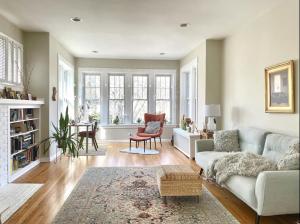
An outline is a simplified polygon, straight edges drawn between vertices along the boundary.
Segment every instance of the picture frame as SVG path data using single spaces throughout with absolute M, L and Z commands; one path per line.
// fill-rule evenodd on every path
M 294 64 L 292 60 L 284 62 L 265 68 L 265 113 L 294 113 L 295 111 L 294 78 Z

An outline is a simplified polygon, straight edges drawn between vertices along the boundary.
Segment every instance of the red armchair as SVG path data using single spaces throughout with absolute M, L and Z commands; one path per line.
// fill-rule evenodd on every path
M 138 127 L 138 129 L 137 136 L 144 137 L 150 137 L 154 139 L 155 147 L 156 149 L 156 138 L 159 138 L 161 146 L 162 146 L 161 137 L 161 136 L 163 132 L 163 128 L 165 120 L 165 113 L 161 114 L 151 114 L 145 113 L 144 115 L 145 127 Z M 147 126 L 147 123 L 151 121 L 160 121 L 160 128 L 158 132 L 153 134 L 145 133 L 145 130 Z

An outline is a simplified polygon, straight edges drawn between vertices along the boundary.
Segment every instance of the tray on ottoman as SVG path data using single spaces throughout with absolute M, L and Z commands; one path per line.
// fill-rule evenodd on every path
M 195 196 L 199 199 L 202 189 L 202 180 L 199 174 L 193 170 L 190 166 L 184 165 L 165 165 L 167 166 L 162 166 L 158 169 L 157 174 L 157 181 L 160 194 L 163 198 L 166 203 L 166 196 Z

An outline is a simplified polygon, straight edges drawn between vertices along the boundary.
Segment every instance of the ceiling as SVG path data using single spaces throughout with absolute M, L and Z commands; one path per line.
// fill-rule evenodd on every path
M 258 17 L 283 0 L 156 0 L 40 0 L 0 0 L 0 14 L 2 15 L 22 29 L 28 31 L 42 31 L 49 32 L 71 52 L 75 57 L 112 58 L 149 59 L 180 59 L 207 38 L 219 39 L 227 36 L 246 23 Z M 70 20 L 71 17 L 81 17 L 83 22 L 75 23 Z M 180 23 L 190 23 L 190 27 L 184 28 L 180 27 Z M 159 55 L 162 51 L 166 55 Z M 95 49 L 98 53 L 92 53 Z

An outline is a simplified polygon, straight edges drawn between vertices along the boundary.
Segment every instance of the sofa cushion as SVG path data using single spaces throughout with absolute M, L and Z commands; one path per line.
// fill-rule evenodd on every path
M 265 130 L 256 128 L 250 128 L 252 127 L 248 128 L 243 128 L 239 129 L 239 143 L 241 151 L 245 152 L 249 152 L 261 155 L 263 151 L 266 138 L 267 134 L 269 134 L 271 133 Z
M 299 138 L 280 134 L 271 134 L 267 135 L 266 141 L 263 153 L 263 156 L 277 163 L 279 160 L 283 158 L 288 151 L 290 146 L 294 144 L 299 143 Z
M 299 170 L 299 161 L 300 157 L 299 150 L 299 143 L 294 144 L 290 145 L 288 152 L 286 152 L 286 153 L 283 158 L 282 158 L 278 161 L 277 166 L 279 170 Z
M 228 152 L 235 151 L 240 151 L 239 147 L 238 138 L 238 131 L 236 130 L 222 130 L 220 131 L 216 131 L 214 135 L 214 151 Z
M 225 183 L 225 187 L 229 190 L 248 205 L 255 210 L 256 210 L 257 206 L 257 202 L 255 194 L 256 179 L 258 178 L 254 177 L 250 177 L 234 175 L 235 176 L 230 177 Z
M 210 168 L 214 160 L 225 156 L 229 154 L 228 152 L 222 152 L 208 151 L 204 151 L 202 152 L 196 153 L 195 158 L 196 163 L 202 168 L 203 168 L 205 176 L 207 174 L 208 168 Z

